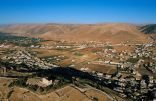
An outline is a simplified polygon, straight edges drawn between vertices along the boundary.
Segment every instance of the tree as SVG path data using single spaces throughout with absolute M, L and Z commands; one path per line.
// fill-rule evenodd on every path
M 92 100 L 93 101 L 99 101 L 97 97 L 93 97 Z
M 142 79 L 146 81 L 145 82 L 148 86 L 149 84 L 149 76 L 147 75 L 142 75 Z

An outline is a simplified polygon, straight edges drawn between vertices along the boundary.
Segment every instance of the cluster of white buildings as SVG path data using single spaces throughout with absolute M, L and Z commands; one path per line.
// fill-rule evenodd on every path
M 33 56 L 26 51 L 24 50 L 19 50 L 21 51 L 14 52 L 10 54 L 5 55 L 7 56 L 2 57 L 2 60 L 8 61 L 10 63 L 18 64 L 22 64 L 23 63 L 29 67 L 34 68 L 44 68 L 42 69 L 46 68 L 44 69 L 50 68 L 54 65 L 53 64 L 47 63 L 38 58 Z

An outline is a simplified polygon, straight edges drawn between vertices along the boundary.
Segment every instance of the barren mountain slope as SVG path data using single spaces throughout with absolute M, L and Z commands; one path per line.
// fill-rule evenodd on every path
M 46 39 L 59 40 L 76 41 L 99 41 L 117 43 L 128 41 L 132 42 L 145 42 L 149 41 L 149 40 L 146 35 L 141 32 L 140 31 L 136 26 L 128 24 L 87 24 L 82 25 L 70 24 L 27 24 L 23 25 L 9 25 L 4 27 L 0 27 L 0 31 L 3 32 L 12 33 L 15 35 L 21 36 L 40 37 Z
M 153 39 L 156 40 L 156 24 L 151 24 L 143 26 L 140 27 L 140 31 L 148 35 Z

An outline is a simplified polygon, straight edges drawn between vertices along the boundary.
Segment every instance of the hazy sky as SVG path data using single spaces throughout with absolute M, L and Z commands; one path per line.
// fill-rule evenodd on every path
M 156 23 L 156 0 L 0 0 L 0 24 L 4 24 L 23 23 L 102 23 L 106 22 L 137 23 Z

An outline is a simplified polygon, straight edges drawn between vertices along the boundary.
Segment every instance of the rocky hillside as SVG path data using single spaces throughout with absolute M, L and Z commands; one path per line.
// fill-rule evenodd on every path
M 147 25 L 140 27 L 140 31 L 148 35 L 149 36 L 151 36 L 149 37 L 155 41 L 156 41 L 156 24 L 151 24 Z
M 151 25 L 146 25 L 141 27 L 140 29 L 143 33 L 148 34 L 156 34 L 156 24 L 149 24 Z

